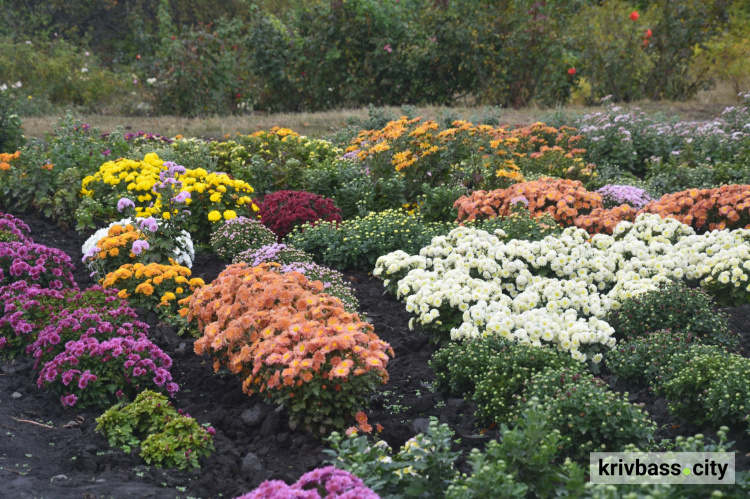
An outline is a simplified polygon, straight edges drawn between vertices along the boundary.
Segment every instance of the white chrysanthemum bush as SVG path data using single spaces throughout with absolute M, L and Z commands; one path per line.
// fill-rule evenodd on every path
M 446 334 L 455 340 L 495 335 L 523 344 L 535 346 L 552 345 L 581 361 L 600 361 L 604 352 L 615 345 L 614 329 L 604 320 L 609 311 L 619 309 L 624 300 L 658 288 L 661 283 L 681 280 L 698 283 L 721 302 L 730 303 L 747 302 L 750 295 L 747 282 L 750 265 L 750 230 L 717 231 L 696 235 L 692 228 L 676 220 L 643 213 L 633 223 L 621 221 L 612 235 L 599 234 L 592 237 L 582 229 L 568 228 L 560 235 L 533 242 L 516 240 L 502 242 L 503 231 L 492 233 L 461 226 L 445 236 L 437 237 L 416 256 L 397 251 L 378 258 L 375 272 L 416 317 L 412 321 Z

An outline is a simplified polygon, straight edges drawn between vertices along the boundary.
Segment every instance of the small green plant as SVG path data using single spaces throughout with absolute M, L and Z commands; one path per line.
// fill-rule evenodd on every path
M 447 425 L 438 423 L 438 419 L 431 416 L 427 432 L 419 434 L 406 442 L 399 452 L 394 454 L 386 442 L 382 441 L 372 444 L 367 436 L 359 436 L 355 434 L 347 436 L 334 432 L 326 439 L 331 448 L 323 451 L 333 458 L 328 463 L 360 477 L 368 487 L 383 497 L 395 497 L 402 494 L 408 497 L 440 497 L 456 475 L 454 464 L 460 454 L 450 450 L 453 433 Z
M 174 467 L 180 469 L 199 468 L 198 458 L 208 456 L 214 450 L 213 441 L 214 429 L 206 424 L 201 426 L 190 416 L 174 409 L 170 401 L 163 395 L 147 390 L 140 393 L 136 399 L 130 404 L 119 403 L 109 409 L 97 419 L 96 431 L 103 434 L 108 440 L 111 446 L 120 448 L 129 453 L 140 444 L 141 451 L 140 455 L 147 463 L 160 467 Z
M 513 419 L 521 418 L 526 405 L 535 397 L 539 399 L 541 409 L 547 413 L 550 430 L 558 429 L 563 437 L 561 441 L 562 453 L 577 461 L 588 461 L 589 452 L 596 451 L 618 452 L 623 450 L 627 444 L 635 443 L 643 446 L 654 437 L 655 425 L 641 409 L 627 402 L 627 394 L 617 394 L 611 391 L 604 381 L 589 374 L 582 374 L 571 369 L 548 369 L 531 376 L 522 395 L 516 395 L 517 403 Z
M 545 213 L 540 216 L 536 217 L 531 214 L 521 201 L 512 206 L 510 214 L 506 216 L 487 219 L 474 222 L 479 229 L 484 230 L 490 233 L 494 233 L 498 229 L 503 230 L 505 234 L 501 239 L 506 242 L 515 239 L 521 241 L 539 241 L 548 236 L 556 236 L 562 233 L 562 228 L 550 213 Z
M 469 476 L 464 474 L 447 490 L 446 497 L 452 499 L 469 499 L 479 497 L 499 497 L 499 491 L 503 492 L 502 497 L 515 498 L 537 497 L 542 498 L 559 497 L 564 491 L 564 495 L 576 496 L 582 492 L 585 482 L 584 470 L 576 463 L 567 458 L 560 464 L 560 451 L 566 439 L 558 429 L 552 429 L 547 421 L 547 416 L 537 399 L 532 399 L 523 411 L 512 429 L 503 424 L 500 430 L 502 437 L 500 441 L 490 441 L 483 452 L 473 449 L 468 459 L 474 472 Z
M 658 290 L 646 293 L 625 301 L 620 309 L 610 313 L 606 320 L 615 330 L 618 337 L 623 338 L 645 336 L 660 330 L 669 330 L 692 334 L 704 343 L 718 345 L 733 349 L 738 346 L 738 337 L 730 331 L 728 324 L 728 315 L 715 309 L 709 297 L 701 289 L 691 289 L 680 282 L 661 286 Z

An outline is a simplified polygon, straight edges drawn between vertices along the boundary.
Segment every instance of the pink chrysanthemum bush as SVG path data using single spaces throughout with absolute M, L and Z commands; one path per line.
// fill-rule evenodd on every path
M 10 214 L 0 214 L 0 242 L 20 242 L 29 244 L 33 243 L 30 233 L 31 233 L 30 229 L 26 223 Z
M 0 286 L 23 280 L 44 287 L 59 289 L 76 286 L 72 273 L 73 267 L 69 256 L 62 251 L 39 244 L 31 244 L 18 242 L 0 243 Z
M 323 283 L 309 280 L 298 272 L 277 273 L 278 264 L 263 264 L 254 268 L 240 262 L 227 267 L 214 282 L 196 291 L 189 303 L 188 321 L 196 319 L 203 336 L 194 343 L 194 350 L 198 355 L 209 354 L 213 356 L 215 370 L 225 367 L 243 378 L 243 389 L 249 396 L 259 392 L 275 403 L 288 409 L 291 427 L 299 426 L 324 432 L 332 428 L 344 428 L 366 404 L 367 400 L 378 384 L 387 382 L 386 365 L 393 349 L 374 334 L 373 327 L 354 313 L 347 312 L 340 300 L 323 292 Z
M 291 485 L 279 480 L 268 480 L 264 482 L 255 490 L 235 499 L 265 499 L 269 498 L 280 499 L 380 499 L 378 495 L 364 484 L 360 478 L 347 471 L 330 466 L 313 470 L 302 475 L 298 481 Z
M 0 302 L 3 306 L 0 316 L 0 357 L 11 359 L 18 355 L 31 352 L 26 350 L 37 340 L 40 330 L 53 323 L 53 319 L 64 311 L 72 311 L 81 308 L 93 307 L 103 313 L 124 307 L 128 304 L 117 297 L 117 290 L 104 290 L 99 285 L 82 291 L 76 288 L 57 290 L 40 287 L 34 284 L 30 285 L 25 281 L 17 281 L 0 289 Z

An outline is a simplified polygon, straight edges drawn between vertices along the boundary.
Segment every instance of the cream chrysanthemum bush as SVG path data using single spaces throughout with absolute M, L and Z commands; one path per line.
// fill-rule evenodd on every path
M 734 301 L 747 301 L 750 288 L 745 286 L 750 265 L 750 230 L 716 231 L 697 236 L 692 228 L 672 219 L 644 213 L 633 222 L 620 222 L 612 235 L 599 234 L 592 237 L 581 229 L 569 227 L 559 236 L 533 242 L 514 240 L 501 243 L 502 230 L 492 234 L 472 228 L 460 227 L 443 236 L 437 237 L 416 256 L 397 251 L 378 259 L 374 274 L 382 277 L 389 289 L 406 302 L 406 309 L 415 313 L 417 322 L 449 333 L 453 340 L 497 335 L 520 343 L 538 346 L 551 343 L 581 361 L 589 359 L 599 363 L 603 351 L 615 345 L 614 330 L 604 319 L 610 310 L 619 309 L 625 299 L 656 289 L 662 283 L 672 280 L 686 280 L 699 283 L 714 295 Z

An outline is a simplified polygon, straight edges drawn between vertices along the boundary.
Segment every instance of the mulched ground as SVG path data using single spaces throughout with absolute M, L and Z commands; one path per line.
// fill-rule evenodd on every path
M 265 479 L 280 479 L 292 482 L 305 472 L 323 464 L 325 444 L 312 434 L 289 430 L 286 414 L 242 393 L 240 383 L 233 375 L 213 372 L 209 358 L 194 355 L 191 340 L 177 336 L 171 328 L 159 325 L 154 317 L 146 317 L 152 339 L 175 360 L 171 372 L 181 388 L 174 403 L 202 423 L 209 422 L 216 428 L 215 453 L 203 461 L 200 470 L 181 472 L 145 466 L 135 451 L 129 455 L 110 447 L 104 438 L 93 430 L 100 412 L 63 410 L 59 400 L 38 389 L 31 362 L 22 358 L 0 367 L 0 496 L 17 498 L 174 497 L 229 498 L 248 492 Z M 433 374 L 427 363 L 435 349 L 424 332 L 408 330 L 409 315 L 401 304 L 384 293 L 381 282 L 361 272 L 348 274 L 364 312 L 374 324 L 376 333 L 394 347 L 396 357 L 387 364 L 391 380 L 371 398 L 370 421 L 384 426 L 381 436 L 395 449 L 426 427 L 430 415 L 450 424 L 462 444 L 454 447 L 466 453 L 498 435 L 495 429 L 481 433 L 473 418 L 474 406 L 462 399 L 446 398 L 432 391 Z M 72 231 L 63 231 L 48 221 L 21 216 L 32 227 L 34 241 L 66 251 L 76 265 L 75 276 L 81 288 L 93 284 L 80 262 L 80 248 L 85 238 Z M 659 436 L 691 435 L 700 431 L 709 436 L 716 434 L 709 428 L 697 428 L 671 418 L 664 399 L 656 399 L 644 391 L 630 391 L 630 401 L 644 405 L 660 427 Z M 746 353 L 750 348 L 750 305 L 726 310 L 731 314 L 733 328 L 742 335 Z M 224 266 L 214 255 L 198 255 L 192 273 L 210 283 Z M 737 469 L 749 469 L 750 442 L 739 430 L 731 435 L 737 442 Z M 615 389 L 628 392 L 628 386 L 615 385 Z M 462 460 L 458 468 L 468 471 Z

